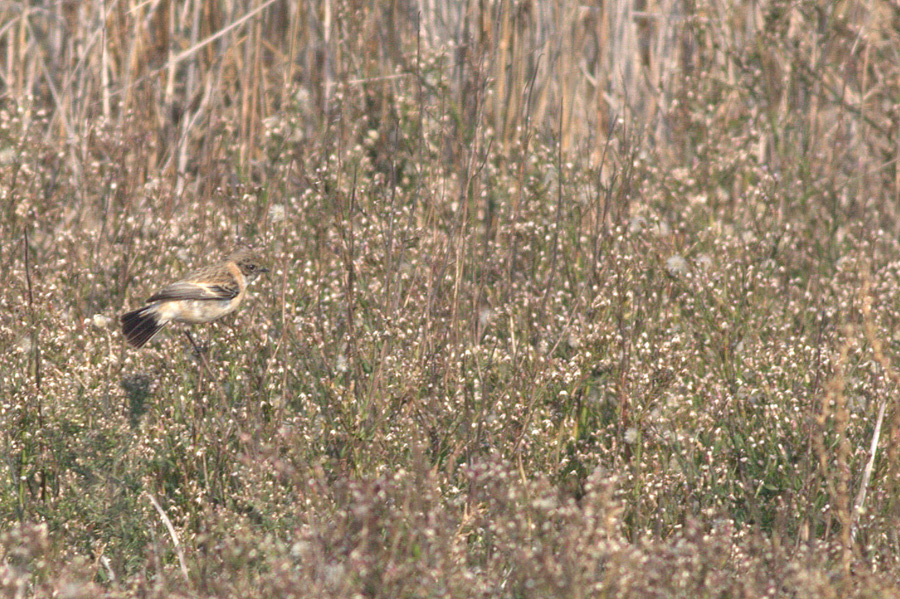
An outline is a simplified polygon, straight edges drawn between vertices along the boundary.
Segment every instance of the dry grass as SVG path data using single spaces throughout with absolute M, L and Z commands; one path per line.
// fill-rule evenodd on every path
M 886 2 L 608 3 L 604 9 L 569 2 L 125 1 L 0 4 L 0 445 L 0 589 L 14 597 L 887 597 L 900 595 L 898 358 L 900 299 L 900 130 L 900 14 Z M 228 249 L 239 236 L 265 247 L 272 272 L 237 315 L 209 327 L 207 370 L 174 329 L 139 352 L 126 349 L 115 319 L 160 284 Z

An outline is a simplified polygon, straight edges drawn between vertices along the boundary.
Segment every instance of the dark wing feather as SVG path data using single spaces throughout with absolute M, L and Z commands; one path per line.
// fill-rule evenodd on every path
M 156 293 L 147 300 L 147 302 L 177 300 L 230 300 L 237 296 L 239 292 L 237 285 L 221 284 L 214 285 L 193 283 L 194 282 L 176 282 L 164 288 Z

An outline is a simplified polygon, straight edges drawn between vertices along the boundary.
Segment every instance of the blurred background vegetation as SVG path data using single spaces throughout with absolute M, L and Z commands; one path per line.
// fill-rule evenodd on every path
M 900 304 L 900 7 L 888 1 L 609 2 L 280 0 L 95 0 L 0 3 L 0 587 L 13 597 L 887 597 L 900 595 L 900 428 L 897 315 Z M 209 350 L 198 356 L 173 326 L 140 352 L 125 348 L 116 319 L 162 284 L 227 252 L 239 239 L 260 246 L 272 271 L 237 315 L 197 332 Z

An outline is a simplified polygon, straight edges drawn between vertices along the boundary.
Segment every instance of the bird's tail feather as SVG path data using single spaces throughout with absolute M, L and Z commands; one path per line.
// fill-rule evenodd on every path
M 161 330 L 166 323 L 166 320 L 161 322 L 155 309 L 155 306 L 148 306 L 126 313 L 121 316 L 122 331 L 129 344 L 136 348 L 140 348 Z

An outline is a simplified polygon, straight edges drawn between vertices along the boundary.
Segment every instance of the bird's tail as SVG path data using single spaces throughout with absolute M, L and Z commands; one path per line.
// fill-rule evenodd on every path
M 155 305 L 151 305 L 123 314 L 121 318 L 122 330 L 125 337 L 129 344 L 136 348 L 140 348 L 161 330 L 168 323 L 159 319 Z

